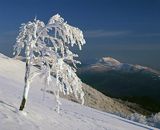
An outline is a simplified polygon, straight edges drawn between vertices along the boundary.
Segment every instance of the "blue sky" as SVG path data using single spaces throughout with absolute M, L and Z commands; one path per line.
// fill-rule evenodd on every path
M 93 62 L 103 56 L 111 56 L 123 62 L 129 62 L 135 64 L 139 64 L 149 66 L 160 70 L 160 7 L 160 0 L 0 0 L 0 52 L 11 56 L 12 52 L 12 47 L 15 41 L 18 31 L 20 24 L 28 21 L 34 19 L 35 15 L 39 19 L 46 22 L 53 14 L 59 13 L 70 24 L 74 26 L 78 27 L 83 30 L 87 43 L 84 47 L 83 51 L 79 53 L 82 61 L 85 65 L 88 62 Z

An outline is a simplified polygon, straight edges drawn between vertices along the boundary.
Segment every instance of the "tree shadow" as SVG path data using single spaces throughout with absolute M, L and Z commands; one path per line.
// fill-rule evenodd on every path
M 16 107 L 5 102 L 1 100 L 0 99 L 0 104 L 2 104 L 7 108 L 13 112 L 16 113 L 17 109 Z M 13 109 L 10 109 L 11 108 Z

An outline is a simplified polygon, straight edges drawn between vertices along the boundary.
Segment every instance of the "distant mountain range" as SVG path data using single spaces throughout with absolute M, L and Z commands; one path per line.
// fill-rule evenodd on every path
M 104 57 L 102 58 L 96 63 L 86 67 L 82 68 L 81 71 L 85 71 L 100 72 L 106 72 L 112 70 L 120 71 L 125 72 L 133 73 L 142 71 L 145 72 L 154 73 L 152 74 L 160 75 L 160 72 L 157 71 L 148 67 L 146 67 L 139 65 L 135 65 L 126 63 L 122 63 L 115 59 L 111 57 Z
M 143 107 L 148 110 L 157 112 L 160 111 L 160 72 L 148 67 L 146 67 L 139 65 L 135 65 L 126 63 L 122 63 L 115 59 L 110 57 L 102 57 L 97 63 L 90 65 L 86 67 L 82 67 L 78 70 L 78 74 L 82 80 L 84 82 L 92 86 L 106 95 L 113 97 L 119 98 L 140 104 Z

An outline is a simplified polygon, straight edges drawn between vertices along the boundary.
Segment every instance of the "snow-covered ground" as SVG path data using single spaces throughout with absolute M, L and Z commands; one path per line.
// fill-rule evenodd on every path
M 24 74 L 24 70 L 25 66 L 23 62 L 16 60 L 0 55 L 0 130 L 58 130 L 158 130 L 158 129 L 150 127 L 124 119 L 120 117 L 107 113 L 96 110 L 64 99 L 61 99 L 62 105 L 60 111 L 60 115 L 55 111 L 56 103 L 53 95 L 46 93 L 44 98 L 43 92 L 40 90 L 44 87 L 40 81 L 40 80 L 36 79 L 31 86 L 30 92 L 29 93 L 29 97 L 26 108 L 25 107 L 24 113 L 18 111 L 19 106 L 21 101 L 21 98 L 23 90 L 24 83 L 23 82 Z

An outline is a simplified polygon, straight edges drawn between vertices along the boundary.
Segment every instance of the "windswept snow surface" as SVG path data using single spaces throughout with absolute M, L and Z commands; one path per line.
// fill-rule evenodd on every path
M 40 88 L 44 88 L 40 80 L 36 79 L 31 86 L 30 92 L 29 93 L 29 97 L 26 108 L 25 108 L 24 112 L 19 112 L 18 109 L 21 101 L 24 83 L 23 82 L 25 64 L 23 62 L 16 60 L 0 55 L 0 130 L 58 130 L 158 130 L 158 129 L 150 127 L 137 123 L 130 121 L 114 115 L 96 110 L 64 99 L 61 99 L 62 105 L 60 111 L 60 115 L 55 111 L 56 103 L 53 95 L 46 93 L 43 101 L 43 93 Z

